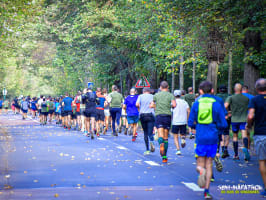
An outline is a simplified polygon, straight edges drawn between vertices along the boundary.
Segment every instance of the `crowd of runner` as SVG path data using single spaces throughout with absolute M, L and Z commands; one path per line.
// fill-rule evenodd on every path
M 211 83 L 207 81 L 201 83 L 198 90 L 198 94 L 195 94 L 192 87 L 188 87 L 188 92 L 179 90 L 175 90 L 173 94 L 169 92 L 169 87 L 166 81 L 161 82 L 160 87 L 157 91 L 147 88 L 143 88 L 142 94 L 138 95 L 136 89 L 132 88 L 129 95 L 124 98 L 118 90 L 118 86 L 113 85 L 110 93 L 105 89 L 98 88 L 94 92 L 92 88 L 87 88 L 73 96 L 66 93 L 64 96 L 56 97 L 46 97 L 42 95 L 38 98 L 24 97 L 15 98 L 10 103 L 8 100 L 2 101 L 0 98 L 0 111 L 7 112 L 10 105 L 15 114 L 20 112 L 25 120 L 29 112 L 33 119 L 39 117 L 40 125 L 45 125 L 55 120 L 57 124 L 65 129 L 81 131 L 84 135 L 94 139 L 95 136 L 105 135 L 110 127 L 112 136 L 118 136 L 118 133 L 123 133 L 132 136 L 132 142 L 136 141 L 140 124 L 144 132 L 145 150 L 144 155 L 147 155 L 155 151 L 155 139 L 159 144 L 159 150 L 163 163 L 167 163 L 168 138 L 170 129 L 173 135 L 177 155 L 181 155 L 181 148 L 186 147 L 186 140 L 187 136 L 191 139 L 195 138 L 195 157 L 197 161 L 197 170 L 199 174 L 198 184 L 201 188 L 205 188 L 204 193 L 204 199 L 211 199 L 212 197 L 209 192 L 210 182 L 214 179 L 212 166 L 214 161 L 217 171 L 221 172 L 223 167 L 220 157 L 224 159 L 230 156 L 228 149 L 230 138 L 229 134 L 232 129 L 233 160 L 239 161 L 238 144 L 239 140 L 238 133 L 241 132 L 242 138 L 244 160 L 248 162 L 250 159 L 250 145 L 251 143 L 250 132 L 255 120 L 254 137 L 253 135 L 254 144 L 259 160 L 260 171 L 265 185 L 266 185 L 266 79 L 259 79 L 255 86 L 258 93 L 255 97 L 248 93 L 248 87 L 239 83 L 234 85 L 234 95 L 228 95 L 226 86 L 221 85 L 217 94 L 215 96 Z M 261 193 L 266 198 L 266 189 Z

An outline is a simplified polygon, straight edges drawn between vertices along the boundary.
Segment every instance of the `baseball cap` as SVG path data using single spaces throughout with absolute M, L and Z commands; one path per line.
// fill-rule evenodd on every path
M 174 96 L 181 96 L 181 90 L 175 90 L 174 92 Z

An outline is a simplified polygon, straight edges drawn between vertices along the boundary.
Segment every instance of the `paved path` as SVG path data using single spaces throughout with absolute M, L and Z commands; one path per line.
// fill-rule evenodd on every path
M 188 139 L 186 148 L 182 150 L 182 156 L 176 156 L 172 136 L 169 140 L 169 164 L 162 164 L 156 143 L 156 152 L 147 156 L 143 156 L 144 148 L 143 134 L 139 133 L 137 140 L 133 145 L 130 137 L 122 135 L 113 138 L 109 133 L 105 136 L 92 140 L 77 131 L 69 131 L 55 125 L 40 126 L 35 119 L 21 120 L 21 116 L 10 114 L 0 116 L 0 200 L 23 200 L 56 199 L 69 200 L 110 199 L 117 200 L 121 199 L 154 200 L 158 199 L 167 200 L 193 200 L 203 199 L 203 192 L 196 186 L 197 174 L 195 170 L 195 161 L 193 151 L 193 140 Z M 218 186 L 225 185 L 262 184 L 255 156 L 249 163 L 245 163 L 243 159 L 239 162 L 235 162 L 230 158 L 223 160 L 224 172 L 218 173 L 215 169 L 215 182 L 211 184 L 211 192 L 215 199 L 235 199 L 260 199 L 259 194 L 224 194 L 220 191 Z

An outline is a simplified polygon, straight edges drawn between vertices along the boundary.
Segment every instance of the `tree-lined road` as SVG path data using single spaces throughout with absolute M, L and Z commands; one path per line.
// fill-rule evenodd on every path
M 135 143 L 131 143 L 131 137 L 122 135 L 115 137 L 110 136 L 110 133 L 94 140 L 84 136 L 79 131 L 67 131 L 53 124 L 41 127 L 38 122 L 32 119 L 22 120 L 20 115 L 7 114 L 9 115 L 0 115 L 0 168 L 1 172 L 0 181 L 0 200 L 58 199 L 69 200 L 77 199 L 81 200 L 96 199 L 134 199 L 191 200 L 202 199 L 203 192 L 197 186 L 197 174 L 195 168 L 195 160 L 193 150 L 193 140 L 187 140 L 187 146 L 182 151 L 182 156 L 176 156 L 172 136 L 169 140 L 169 159 L 168 164 L 162 164 L 157 145 L 155 153 L 148 156 L 142 156 L 145 150 L 142 132 Z M 241 154 L 242 158 L 240 162 L 233 162 L 232 158 L 223 160 L 224 172 L 218 173 L 215 169 L 215 182 L 211 184 L 211 191 L 215 199 L 260 199 L 259 194 L 222 194 L 218 187 L 220 185 L 257 184 L 261 185 L 262 181 L 259 172 L 256 157 L 253 156 L 249 163 L 245 163 Z

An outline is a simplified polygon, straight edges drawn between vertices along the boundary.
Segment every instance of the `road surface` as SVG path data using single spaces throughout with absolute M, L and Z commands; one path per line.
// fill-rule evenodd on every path
M 37 120 L 29 119 L 23 121 L 21 115 L 15 115 L 10 113 L 0 115 L 0 200 L 47 200 L 51 199 L 74 200 L 88 200 L 93 199 L 114 200 L 131 199 L 136 200 L 194 200 L 203 199 L 203 192 L 197 185 L 196 163 L 193 151 L 193 140 L 187 139 L 187 146 L 183 149 L 181 157 L 176 155 L 172 136 L 169 140 L 169 157 L 168 164 L 162 164 L 157 145 L 155 153 L 144 157 L 145 146 L 142 133 L 140 133 L 135 143 L 131 143 L 131 137 L 120 134 L 118 137 L 114 137 L 109 133 L 94 140 L 84 136 L 79 131 L 68 131 L 54 124 L 44 126 L 40 126 Z M 260 199 L 259 194 L 250 194 L 255 191 L 248 189 L 244 195 L 245 190 L 238 190 L 232 194 L 232 190 L 221 190 L 221 186 L 244 186 L 245 184 L 262 185 L 256 157 L 253 155 L 251 161 L 247 163 L 243 161 L 243 156 L 240 152 L 241 162 L 235 162 L 230 158 L 223 160 L 224 169 L 221 174 L 214 169 L 215 182 L 211 183 L 210 191 L 215 199 L 227 200 Z M 232 149 L 229 149 L 232 156 Z

